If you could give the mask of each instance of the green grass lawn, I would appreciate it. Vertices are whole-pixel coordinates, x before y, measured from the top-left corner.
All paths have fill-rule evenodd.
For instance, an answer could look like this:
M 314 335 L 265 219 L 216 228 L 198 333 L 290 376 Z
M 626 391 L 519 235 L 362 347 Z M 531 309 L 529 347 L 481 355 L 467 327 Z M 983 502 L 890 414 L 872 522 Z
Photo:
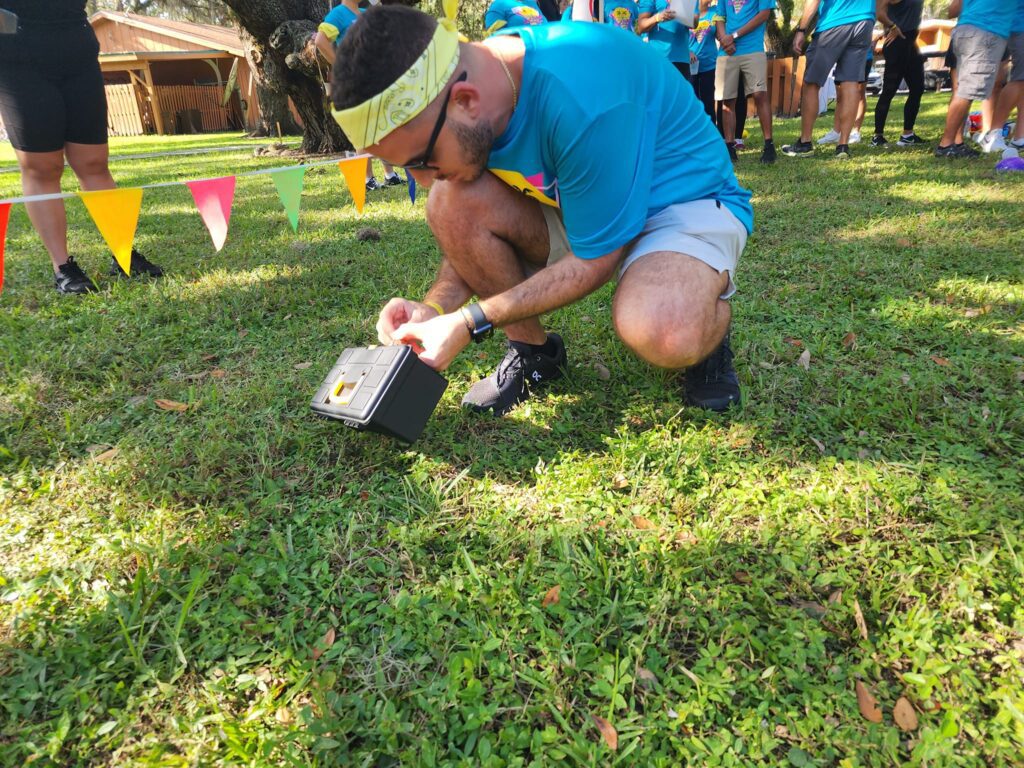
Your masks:
M 12 211 L 0 316 L 0 765 L 579 765 L 1010 766 L 1024 755 L 1024 293 L 1021 236 L 1024 182 L 994 173 L 995 158 L 950 164 L 923 152 L 859 147 L 846 163 L 826 154 L 761 168 L 755 151 L 742 154 L 737 173 L 753 192 L 758 224 L 740 267 L 732 338 L 746 402 L 725 418 L 682 407 L 672 375 L 638 364 L 615 339 L 609 319 L 611 285 L 547 320 L 568 342 L 570 377 L 501 421 L 463 414 L 460 397 L 503 354 L 498 338 L 467 351 L 449 370 L 450 386 L 421 440 L 409 447 L 312 417 L 308 400 L 342 348 L 373 342 L 376 311 L 392 295 L 420 296 L 431 281 L 438 255 L 422 214 L 401 189 L 374 194 L 361 217 L 332 166 L 308 172 L 299 233 L 293 235 L 267 175 L 240 179 L 228 243 L 217 255 L 184 187 L 153 189 L 145 195 L 136 246 L 170 273 L 159 283 L 115 284 L 105 274 L 110 256 L 79 200 L 69 202 L 72 249 L 103 290 L 85 298 L 60 297 L 52 288 L 49 263 L 21 205 Z M 220 175 L 290 162 L 255 158 L 249 150 L 114 163 L 123 185 Z M 918 132 L 936 137 L 948 95 L 927 97 Z M 112 154 L 182 148 L 176 141 L 112 141 Z M 879 723 L 858 711 L 857 683 L 878 702 Z M 0 198 L 19 193 L 18 174 L 0 175 Z M 602 739 L 595 715 L 617 729 L 616 751 Z M 792 119 L 776 126 L 779 145 L 796 137 Z M 380 243 L 356 238 L 365 225 L 382 231 Z M 157 398 L 188 404 L 184 413 L 159 409 Z M 238 143 L 231 135 L 190 144 Z

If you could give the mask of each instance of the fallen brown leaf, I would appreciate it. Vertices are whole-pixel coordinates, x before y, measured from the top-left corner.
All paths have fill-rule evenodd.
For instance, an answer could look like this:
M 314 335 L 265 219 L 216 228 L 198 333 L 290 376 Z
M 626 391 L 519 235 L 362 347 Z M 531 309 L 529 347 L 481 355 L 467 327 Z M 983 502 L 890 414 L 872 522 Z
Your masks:
M 210 376 L 217 379 L 222 379 L 226 377 L 227 371 L 221 368 L 216 368 L 210 371 Z
M 218 359 L 219 355 L 217 354 L 206 354 L 201 357 L 204 362 L 210 362 Z
M 295 370 L 306 370 L 312 366 L 312 362 L 304 362 L 296 364 L 293 366 Z
M 837 589 L 831 593 L 828 598 L 828 602 L 833 604 L 841 602 L 843 594 L 843 592 L 841 589 Z
M 326 649 L 332 647 L 335 641 L 336 637 L 336 630 L 332 627 L 330 627 L 325 634 L 322 643 Z
M 618 735 L 616 730 L 609 721 L 593 714 L 592 718 L 599 730 L 603 739 L 610 749 L 617 750 L 618 742 Z
M 284 725 L 288 725 L 294 722 L 294 717 L 290 711 L 286 707 L 282 706 L 277 709 L 275 713 L 275 717 L 276 721 Z
M 618 473 L 613 477 L 612 484 L 612 488 L 618 490 L 622 490 L 629 487 L 629 481 L 623 473 Z
M 933 362 L 940 366 L 945 367 L 950 367 L 951 365 L 950 361 L 943 357 L 933 355 L 929 357 Z
M 906 238 L 897 238 L 896 243 L 897 247 L 902 248 L 910 248 L 912 245 L 911 241 Z
M 784 342 L 796 347 L 804 347 L 803 342 L 799 339 L 791 337 L 784 337 Z
M 797 365 L 805 369 L 805 370 L 809 370 L 811 356 L 810 351 L 805 349 L 799 357 L 797 361 Z
M 856 598 L 853 600 L 853 609 L 855 621 L 860 634 L 864 640 L 868 640 L 868 630 L 860 605 Z
M 819 620 L 825 616 L 828 611 L 827 607 L 817 602 L 800 599 L 794 599 L 795 606 L 811 617 Z
M 606 366 L 601 363 L 595 363 L 594 367 L 599 379 L 604 381 L 608 381 L 611 377 L 610 370 Z
M 858 680 L 855 685 L 856 696 L 859 710 L 862 716 L 869 721 L 875 723 L 882 723 L 882 713 L 875 698 L 869 689 L 863 682 Z
M 749 574 L 744 570 L 738 570 L 733 573 L 733 579 L 736 583 L 744 585 L 751 583 L 751 578 Z
M 154 402 L 158 408 L 168 411 L 179 412 L 183 412 L 187 410 L 189 406 L 183 403 L 175 401 L 163 399 L 155 399 Z
M 852 332 L 849 332 L 842 338 L 841 343 L 844 348 L 849 349 L 854 346 L 857 338 L 856 334 Z
M 243 328 L 238 331 L 238 337 L 241 338 L 245 338 L 249 333 L 249 329 L 247 329 Z
M 906 697 L 900 697 L 895 704 L 893 711 L 893 717 L 898 727 L 905 732 L 917 730 L 918 726 L 918 718 L 912 705 Z
M 551 605 L 558 604 L 560 601 L 560 592 L 561 588 L 560 585 L 555 585 L 547 591 L 542 601 L 542 607 L 546 608 Z
M 95 456 L 94 460 L 98 462 L 106 462 L 116 457 L 119 452 L 119 449 L 115 447 L 105 451 Z
M 826 450 L 826 447 L 823 442 L 812 436 L 809 438 L 819 451 L 820 453 L 825 454 Z
M 631 517 L 631 520 L 636 528 L 642 530 L 654 530 L 658 527 L 650 520 L 642 516 L 636 515 Z
M 676 543 L 682 545 L 689 545 L 696 544 L 699 540 L 697 536 L 688 530 L 683 530 L 678 533 L 675 538 Z
M 652 684 L 658 681 L 653 672 L 643 667 L 637 667 L 636 674 L 637 679 L 644 683 Z

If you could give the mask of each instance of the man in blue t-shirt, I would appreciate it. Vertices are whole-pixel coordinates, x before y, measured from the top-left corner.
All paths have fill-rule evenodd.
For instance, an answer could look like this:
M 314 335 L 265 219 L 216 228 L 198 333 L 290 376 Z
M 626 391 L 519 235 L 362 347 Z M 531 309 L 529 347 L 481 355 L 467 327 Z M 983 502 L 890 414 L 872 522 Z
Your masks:
M 715 97 L 723 106 L 723 135 L 732 159 L 737 160 L 735 144 L 736 116 L 735 112 L 740 76 L 743 76 L 745 94 L 753 94 L 764 138 L 764 146 L 760 162 L 768 164 L 775 162 L 776 156 L 772 133 L 772 115 L 767 93 L 767 59 L 764 46 L 765 24 L 776 6 L 775 0 L 719 0 L 717 14 L 714 18 L 717 28 L 717 37 L 720 48 L 716 66 Z
M 548 21 L 534 0 L 493 0 L 486 12 L 484 23 L 486 37 L 506 27 L 511 28 L 522 26 L 533 26 L 545 23 Z
M 382 310 L 376 327 L 382 343 L 416 343 L 423 362 L 442 370 L 473 340 L 485 339 L 496 326 L 509 338 L 508 352 L 494 374 L 473 386 L 462 401 L 469 409 L 505 414 L 540 386 L 561 377 L 567 359 L 561 337 L 546 332 L 539 317 L 580 300 L 618 276 L 610 316 L 619 337 L 641 360 L 666 369 L 687 369 L 682 385 L 687 403 L 720 411 L 739 401 L 740 394 L 727 337 L 734 271 L 754 221 L 749 192 L 739 186 L 722 143 L 690 87 L 663 57 L 642 42 L 602 24 L 551 24 L 501 32 L 480 43 L 462 43 L 449 63 L 437 41 L 450 39 L 431 17 L 400 5 L 370 9 L 341 48 L 332 86 L 335 114 L 355 143 L 368 142 L 368 150 L 410 169 L 419 184 L 431 185 L 426 217 L 444 255 L 438 275 L 423 301 L 393 299 Z M 420 92 L 439 94 L 407 120 L 403 111 L 391 122 L 380 122 L 381 106 Z M 375 39 L 400 39 L 404 58 L 378 64 L 386 69 L 368 73 Z M 418 56 L 443 75 L 436 86 L 409 81 L 420 71 Z M 475 294 L 481 300 L 463 307 Z
M 676 14 L 669 6 L 668 0 L 640 0 L 637 33 L 647 35 L 648 44 L 661 53 L 689 80 L 691 76 L 691 56 L 689 48 L 690 25 L 685 25 L 675 20 Z
M 806 0 L 800 22 L 793 40 L 793 49 L 799 55 L 803 53 L 807 30 L 817 15 L 817 23 L 813 40 L 807 50 L 807 62 L 803 79 L 801 101 L 801 135 L 799 141 L 783 147 L 783 154 L 796 157 L 813 155 L 814 149 L 811 140 L 815 121 L 818 115 L 819 91 L 834 66 L 838 92 L 837 101 L 837 115 L 839 130 L 835 153 L 837 157 L 845 158 L 850 156 L 849 144 L 860 101 L 860 84 L 866 81 L 866 62 L 875 22 L 875 0 Z
M 953 159 L 976 157 L 979 152 L 963 144 L 962 127 L 970 112 L 972 101 L 986 99 L 992 92 L 1003 55 L 1006 49 L 1017 8 L 1016 0 L 954 0 L 949 15 L 960 17 L 952 35 L 951 48 L 956 57 L 958 75 L 954 92 L 948 107 L 944 133 L 935 152 L 935 156 Z
M 718 12 L 716 0 L 699 0 L 696 12 L 696 24 L 690 32 L 690 50 L 693 55 L 691 62 L 691 81 L 696 93 L 713 123 L 716 119 L 714 84 L 718 52 L 717 43 L 717 26 L 714 20 Z
M 333 65 L 337 46 L 358 18 L 362 11 L 355 0 L 343 0 L 343 2 L 328 12 L 319 26 L 315 39 L 316 48 L 329 65 Z M 386 186 L 400 186 L 406 184 L 406 180 L 401 177 L 389 163 L 383 163 L 385 174 L 383 184 L 379 183 L 373 175 L 372 162 L 367 162 L 365 186 L 367 191 L 374 191 Z

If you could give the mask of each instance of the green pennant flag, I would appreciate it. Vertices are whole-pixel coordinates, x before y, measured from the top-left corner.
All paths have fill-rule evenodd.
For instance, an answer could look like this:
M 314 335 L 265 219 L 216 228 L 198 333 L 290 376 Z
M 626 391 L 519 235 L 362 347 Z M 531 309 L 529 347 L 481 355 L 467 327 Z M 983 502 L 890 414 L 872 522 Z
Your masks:
M 284 207 L 293 230 L 297 232 L 299 213 L 301 202 L 301 196 L 306 168 L 305 166 L 298 166 L 289 168 L 271 174 L 281 201 Z

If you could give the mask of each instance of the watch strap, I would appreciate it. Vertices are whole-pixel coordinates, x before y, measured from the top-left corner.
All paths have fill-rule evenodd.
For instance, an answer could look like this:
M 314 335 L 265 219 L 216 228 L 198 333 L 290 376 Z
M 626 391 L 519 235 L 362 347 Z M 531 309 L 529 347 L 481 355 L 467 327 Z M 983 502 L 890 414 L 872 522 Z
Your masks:
M 493 326 L 487 318 L 482 309 L 478 303 L 472 303 L 463 308 L 472 321 L 473 326 L 470 330 L 470 334 L 473 341 L 480 342 L 489 337 L 493 332 Z

